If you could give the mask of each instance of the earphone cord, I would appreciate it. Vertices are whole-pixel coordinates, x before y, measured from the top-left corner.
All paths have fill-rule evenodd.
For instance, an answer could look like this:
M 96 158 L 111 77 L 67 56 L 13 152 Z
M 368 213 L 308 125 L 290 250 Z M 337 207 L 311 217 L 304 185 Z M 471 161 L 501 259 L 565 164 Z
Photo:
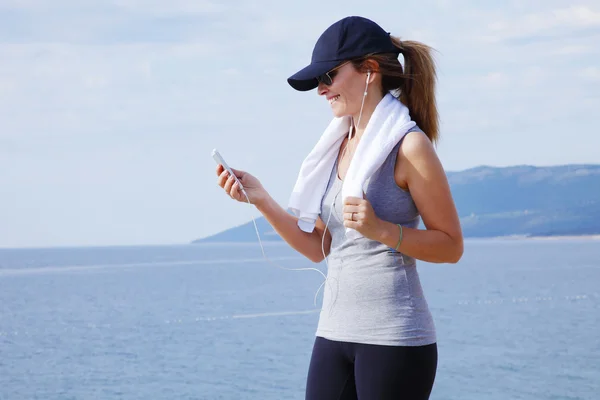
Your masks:
M 316 301 L 318 294 L 323 286 L 328 282 L 328 278 L 320 269 L 314 268 L 287 268 L 279 265 L 271 260 L 266 256 L 255 219 L 252 217 L 253 224 L 258 238 L 262 253 L 264 258 L 275 266 L 284 270 L 293 271 L 304 271 L 313 270 L 318 272 L 324 277 L 324 282 L 319 287 L 314 297 L 314 303 L 316 307 Z M 324 240 L 329 222 L 334 210 L 333 208 L 337 194 L 332 201 L 330 212 L 328 217 L 326 223 L 322 237 L 321 248 L 327 268 L 329 268 L 328 257 L 325 253 L 324 246 Z M 358 122 L 359 126 L 363 110 L 365 99 L 367 95 L 370 73 L 368 72 L 366 86 L 361 105 Z M 352 137 L 352 132 L 353 124 L 350 125 L 349 138 L 342 152 L 342 159 L 348 147 L 349 141 Z M 252 205 L 246 192 L 243 188 L 239 188 L 244 195 L 248 204 Z
M 277 267 L 285 270 L 292 271 L 296 271 L 313 270 L 318 272 L 322 275 L 325 280 L 321 285 L 315 294 L 314 301 L 316 307 L 316 300 L 318 293 L 323 285 L 327 282 L 327 278 L 324 273 L 320 270 L 316 268 L 287 268 L 279 265 L 271 260 L 266 256 L 257 226 L 255 219 L 252 216 L 252 219 L 255 229 L 259 242 L 263 256 L 266 260 L 270 262 Z M 247 202 L 251 205 L 251 203 L 247 194 L 244 189 L 240 189 L 246 198 Z
M 330 219 L 334 211 L 334 206 L 337 195 L 337 193 L 334 197 L 330 207 L 330 211 L 327 220 L 322 237 L 322 245 L 321 245 L 323 256 L 329 270 L 328 257 L 325 253 L 324 246 L 324 238 L 325 238 L 329 222 Z M 364 94 L 362 100 L 357 126 L 359 126 L 362 115 L 365 100 L 367 96 L 368 90 L 369 80 L 371 72 L 369 71 L 367 75 L 366 85 Z M 353 124 L 351 124 L 349 132 L 349 138 L 342 152 L 341 158 L 342 160 L 349 145 L 349 141 L 352 137 L 352 132 Z M 325 281 L 319 288 L 315 296 L 315 300 L 318 293 L 324 284 L 327 280 L 327 277 L 325 277 Z M 337 172 L 336 177 L 337 179 Z

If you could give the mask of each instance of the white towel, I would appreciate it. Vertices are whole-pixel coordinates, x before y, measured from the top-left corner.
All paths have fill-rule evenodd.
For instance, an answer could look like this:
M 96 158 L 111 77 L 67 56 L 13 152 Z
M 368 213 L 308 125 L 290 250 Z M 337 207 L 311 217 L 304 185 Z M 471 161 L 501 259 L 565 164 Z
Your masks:
M 408 108 L 391 94 L 387 93 L 376 107 L 370 119 L 360 140 L 345 177 L 342 188 L 342 198 L 345 199 L 350 196 L 363 198 L 363 185 L 383 163 L 393 148 L 406 133 L 417 124 L 411 120 Z M 317 217 L 321 214 L 321 203 L 331 175 L 332 169 L 339 154 L 341 144 L 348 133 L 352 119 L 347 116 L 339 118 L 334 118 L 302 164 L 289 203 L 290 210 L 299 218 L 298 225 L 304 232 L 313 232 Z M 363 236 L 354 229 L 346 228 L 346 236 L 355 239 Z

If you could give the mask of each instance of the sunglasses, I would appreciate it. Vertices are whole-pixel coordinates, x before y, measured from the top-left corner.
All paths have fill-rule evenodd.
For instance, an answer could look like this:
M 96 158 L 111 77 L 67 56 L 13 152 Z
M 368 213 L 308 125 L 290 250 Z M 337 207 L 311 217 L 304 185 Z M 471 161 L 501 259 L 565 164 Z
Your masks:
M 324 85 L 329 86 L 333 83 L 333 80 L 339 71 L 338 70 L 346 64 L 350 62 L 350 60 L 345 62 L 340 65 L 335 67 L 331 70 L 321 75 L 316 78 L 319 83 L 323 83 Z

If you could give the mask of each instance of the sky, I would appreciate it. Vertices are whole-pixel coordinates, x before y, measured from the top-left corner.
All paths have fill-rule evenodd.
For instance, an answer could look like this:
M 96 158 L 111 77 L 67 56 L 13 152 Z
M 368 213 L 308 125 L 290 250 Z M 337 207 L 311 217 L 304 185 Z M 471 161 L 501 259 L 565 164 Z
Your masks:
M 481 165 L 502 166 L 525 164 L 542 166 L 575 163 L 600 163 L 600 1 L 535 0 L 524 1 L 426 0 L 415 2 L 354 1 L 320 1 L 92 0 L 0 0 L 0 247 L 41 247 L 180 244 L 242 224 L 260 215 L 252 206 L 230 200 L 216 183 L 215 164 L 209 153 L 217 147 L 231 166 L 254 174 L 279 204 L 286 208 L 300 165 L 332 118 L 330 106 L 315 92 L 295 92 L 285 79 L 309 63 L 315 41 L 327 27 L 345 16 L 359 15 L 372 19 L 403 40 L 418 40 L 435 48 L 438 73 L 438 105 L 441 118 L 441 140 L 436 149 L 447 171 L 458 171 Z

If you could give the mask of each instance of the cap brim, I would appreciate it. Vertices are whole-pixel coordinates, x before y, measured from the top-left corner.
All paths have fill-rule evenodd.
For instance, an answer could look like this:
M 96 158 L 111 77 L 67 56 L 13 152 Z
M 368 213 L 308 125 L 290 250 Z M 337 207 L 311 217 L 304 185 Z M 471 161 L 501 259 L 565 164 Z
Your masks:
M 341 61 L 327 61 L 323 62 L 319 62 L 310 64 L 287 79 L 288 83 L 295 89 L 299 91 L 308 91 L 316 88 L 318 85 L 317 77 L 329 71 L 341 63 Z

